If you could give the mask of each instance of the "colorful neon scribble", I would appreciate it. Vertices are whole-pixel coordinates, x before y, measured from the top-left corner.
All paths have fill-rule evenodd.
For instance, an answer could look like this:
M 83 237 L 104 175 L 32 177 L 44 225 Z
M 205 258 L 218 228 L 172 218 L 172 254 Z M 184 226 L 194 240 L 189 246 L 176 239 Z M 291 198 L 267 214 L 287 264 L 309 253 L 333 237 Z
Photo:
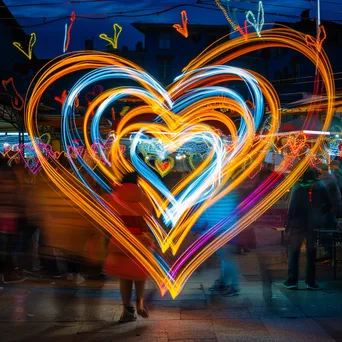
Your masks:
M 114 48 L 112 49 L 117 49 L 118 45 L 118 39 L 122 31 L 122 27 L 118 24 L 116 22 L 113 26 L 114 34 L 113 38 L 109 37 L 108 35 L 103 33 L 99 35 L 100 38 L 110 43 L 110 45 Z
M 12 107 L 16 110 L 20 111 L 23 109 L 24 105 L 24 100 L 23 98 L 17 90 L 14 84 L 14 82 L 13 78 L 9 78 L 8 80 L 2 80 L 2 84 L 4 88 L 11 96 L 11 101 Z M 11 86 L 15 95 L 12 95 L 10 92 L 9 85 Z
M 252 11 L 248 11 L 246 14 L 246 19 L 249 24 L 253 26 L 258 36 L 261 37 L 261 32 L 263 28 L 264 24 L 264 11 L 262 1 L 259 1 L 259 4 L 257 18 L 255 16 L 253 12 Z
M 180 248 L 191 228 L 206 209 L 234 190 L 259 167 L 268 152 L 277 143 L 277 133 L 280 121 L 280 103 L 276 92 L 271 83 L 258 73 L 228 66 L 230 61 L 251 52 L 266 48 L 282 47 L 298 51 L 316 66 L 327 95 L 326 115 L 322 130 L 326 132 L 332 120 L 335 88 L 330 64 L 323 48 L 318 56 L 316 48 L 306 44 L 306 36 L 291 29 L 281 28 L 263 31 L 262 41 L 255 33 L 248 34 L 248 39 L 239 38 L 223 41 L 210 47 L 189 63 L 180 76 L 166 89 L 140 67 L 122 57 L 110 54 L 83 52 L 64 57 L 40 72 L 30 90 L 25 111 L 25 118 L 27 130 L 32 139 L 32 144 L 43 169 L 58 188 L 140 261 L 156 282 L 164 295 L 168 290 L 173 298 L 177 296 L 188 279 L 197 267 L 212 254 L 248 226 L 283 196 L 302 174 L 322 144 L 321 136 L 310 146 L 311 156 L 305 153 L 300 157 L 291 155 L 279 165 L 278 172 L 272 174 L 243 200 L 231 214 L 210 227 L 182 252 Z M 149 196 L 155 210 L 155 215 L 144 217 L 159 247 L 152 251 L 127 230 L 111 205 L 94 190 L 79 170 L 79 164 L 106 192 L 111 192 L 114 184 L 119 184 L 122 175 L 129 171 L 137 170 L 140 175 L 139 184 Z M 62 109 L 62 142 L 71 164 L 73 173 L 59 165 L 57 160 L 47 161 L 42 150 L 34 139 L 37 135 L 36 116 L 42 94 L 57 80 L 71 73 L 92 69 L 80 79 L 70 91 Z M 159 139 L 161 161 L 180 149 L 182 145 L 196 141 L 208 145 L 210 150 L 197 167 L 171 190 L 167 188 L 151 168 L 139 157 L 138 145 L 142 140 L 147 146 L 152 139 Z M 112 164 L 98 144 L 100 136 L 99 123 L 107 108 L 111 108 L 117 101 L 127 96 L 138 98 L 143 104 L 130 109 L 117 125 L 110 152 Z M 83 133 L 79 134 L 73 118 L 73 106 L 76 96 L 89 86 L 105 79 L 111 79 L 115 85 L 120 80 L 128 80 L 136 86 L 106 89 L 91 102 L 84 116 Z M 251 104 L 247 105 L 245 99 L 235 90 L 228 88 L 229 83 L 239 81 L 250 93 Z M 258 136 L 256 132 L 262 125 L 265 103 L 270 112 L 266 135 Z M 230 137 L 229 150 L 224 142 L 223 138 L 213 126 L 214 121 L 224 126 Z M 242 123 L 238 126 L 219 109 L 228 108 L 239 114 Z M 291 150 L 301 152 L 305 143 L 299 136 L 290 141 Z M 75 152 L 80 147 L 89 152 L 89 159 L 98 165 L 96 169 Z M 121 141 L 128 138 L 130 142 L 129 158 L 120 150 Z M 141 122 L 140 118 L 145 114 L 153 115 L 156 119 L 152 123 Z M 165 253 L 170 250 L 176 261 L 170 262 Z M 286 173 L 292 163 L 291 173 Z M 163 219 L 163 226 L 157 219 Z M 74 152 L 76 159 L 70 157 Z
M 326 33 L 325 29 L 323 25 L 320 25 L 319 27 L 318 36 L 319 37 L 315 38 L 310 35 L 307 35 L 305 36 L 306 42 L 309 46 L 313 46 L 319 52 L 321 51 L 323 42 L 325 41 L 326 37 Z
M 248 31 L 247 30 L 247 26 L 245 22 L 244 28 L 245 29 L 241 28 L 239 24 L 234 22 L 235 21 L 231 18 L 230 11 L 228 3 L 231 0 L 223 0 L 227 2 L 227 7 L 226 9 L 222 3 L 222 0 L 214 0 L 216 1 L 216 5 L 221 9 L 228 22 L 233 29 L 235 31 L 239 31 L 241 35 L 247 38 Z
M 35 46 L 36 40 L 36 35 L 35 33 L 31 33 L 30 35 L 30 39 L 28 44 L 27 51 L 25 51 L 20 42 L 13 42 L 13 45 L 21 52 L 30 60 L 32 59 L 32 51 L 34 44 Z
M 189 35 L 188 30 L 188 19 L 187 14 L 185 10 L 184 9 L 181 13 L 182 22 L 181 26 L 180 24 L 174 24 L 173 27 L 181 34 L 186 38 L 188 38 Z
M 69 26 L 66 22 L 65 27 L 65 33 L 63 47 L 63 51 L 64 53 L 68 51 L 69 46 L 70 42 L 71 34 L 70 35 L 72 27 L 76 19 L 76 16 L 75 11 L 72 11 L 70 18 L 70 21 Z

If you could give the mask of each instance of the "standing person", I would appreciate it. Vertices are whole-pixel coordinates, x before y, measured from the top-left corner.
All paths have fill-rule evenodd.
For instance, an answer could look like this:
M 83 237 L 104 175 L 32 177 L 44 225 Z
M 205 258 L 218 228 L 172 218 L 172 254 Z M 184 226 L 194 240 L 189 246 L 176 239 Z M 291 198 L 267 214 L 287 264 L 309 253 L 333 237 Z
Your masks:
M 334 175 L 329 172 L 329 165 L 322 163 L 318 165 L 320 172 L 319 179 L 323 182 L 327 189 L 331 198 L 331 205 L 326 207 L 325 210 L 324 221 L 320 229 L 332 230 L 336 229 L 337 225 L 337 217 L 341 208 L 341 193 L 337 183 Z M 325 262 L 331 261 L 332 257 L 332 247 L 326 246 L 324 249 L 324 254 L 316 261 L 320 262 L 324 261 Z M 329 239 L 321 241 L 325 245 L 330 243 Z
M 310 168 L 305 172 L 292 189 L 291 194 L 287 219 L 286 226 L 286 231 L 289 236 L 289 250 L 288 273 L 288 279 L 282 284 L 287 288 L 296 290 L 298 286 L 299 262 L 300 251 L 302 243 L 306 240 L 306 285 L 307 289 L 315 290 L 319 288 L 315 280 L 315 260 L 316 256 L 315 241 L 315 229 L 320 229 L 324 220 L 324 207 L 331 205 L 331 198 L 323 182 L 317 179 L 317 176 L 314 170 Z
M 216 252 L 216 256 L 219 258 L 220 264 L 220 270 L 219 277 L 209 289 L 212 292 L 218 292 L 226 297 L 232 297 L 240 294 L 240 287 L 239 280 L 240 274 L 236 252 L 236 247 L 232 241 L 222 247 Z M 239 202 L 239 195 L 237 192 L 233 192 L 226 196 L 212 206 L 207 209 L 207 215 L 209 222 L 209 226 L 213 225 L 220 219 L 220 215 L 225 216 L 229 213 L 233 213 Z M 216 208 L 220 208 L 221 206 L 225 209 L 219 212 Z
M 332 160 L 334 161 L 331 161 L 330 166 L 332 173 L 332 174 L 336 181 L 337 185 L 340 190 L 341 193 L 342 191 L 342 170 L 340 161 L 336 160 Z
M 104 266 L 106 274 L 120 278 L 120 291 L 123 303 L 123 311 L 119 322 L 128 322 L 136 320 L 135 310 L 132 301 L 133 282 L 134 283 L 136 292 L 136 307 L 138 315 L 147 318 L 149 314 L 144 306 L 144 296 L 145 282 L 148 276 L 147 272 L 134 256 L 125 251 L 123 246 L 119 246 L 117 242 L 111 240 L 109 244 L 107 257 Z M 107 199 L 117 210 L 121 219 L 130 233 L 131 233 L 145 245 L 149 245 L 148 232 L 148 228 L 144 220 L 143 216 L 152 213 L 152 206 L 148 198 L 137 183 L 137 172 L 127 173 L 123 178 L 122 185 Z
M 335 176 L 330 173 L 329 170 L 329 166 L 326 164 L 322 163 L 318 165 L 320 172 L 318 179 L 322 181 L 326 187 L 331 197 L 332 204 L 331 212 L 335 214 L 340 210 L 341 206 L 341 193 L 338 187 Z
M 216 280 L 213 285 L 209 289 L 209 291 L 214 292 L 218 291 L 225 297 L 230 297 L 235 296 L 240 294 L 239 269 L 234 251 L 235 247 L 233 244 L 226 244 L 225 246 L 219 249 L 216 253 L 220 260 L 220 278 Z

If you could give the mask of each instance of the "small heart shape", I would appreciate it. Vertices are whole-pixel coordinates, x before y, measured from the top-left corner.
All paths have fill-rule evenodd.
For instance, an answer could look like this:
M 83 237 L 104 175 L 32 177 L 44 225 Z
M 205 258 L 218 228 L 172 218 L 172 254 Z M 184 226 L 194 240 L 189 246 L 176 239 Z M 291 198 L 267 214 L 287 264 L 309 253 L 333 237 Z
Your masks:
M 162 177 L 164 177 L 170 173 L 173 168 L 175 163 L 174 158 L 170 157 L 172 156 L 167 156 L 164 160 L 154 159 L 154 167 L 151 163 L 151 159 L 150 158 L 146 160 L 146 158 L 145 157 L 145 162 L 152 168 L 156 170 L 161 176 Z

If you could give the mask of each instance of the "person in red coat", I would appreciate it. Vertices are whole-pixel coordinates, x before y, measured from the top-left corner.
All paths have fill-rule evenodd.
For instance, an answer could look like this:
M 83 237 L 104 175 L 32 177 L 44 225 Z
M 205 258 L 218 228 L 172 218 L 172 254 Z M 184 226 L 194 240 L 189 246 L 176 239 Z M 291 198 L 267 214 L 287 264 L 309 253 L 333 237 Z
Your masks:
M 135 257 L 128 252 L 125 248 L 116 241 L 112 239 L 109 244 L 107 257 L 104 266 L 106 273 L 115 277 L 120 278 L 120 291 L 123 303 L 123 312 L 119 322 L 127 322 L 136 320 L 135 309 L 131 302 L 132 298 L 133 282 L 134 282 L 136 293 L 136 300 L 137 314 L 145 318 L 148 317 L 148 313 L 144 306 L 143 300 L 144 296 L 145 282 L 148 276 L 148 273 Z M 133 172 L 125 175 L 122 180 L 122 185 L 115 190 L 107 199 L 118 212 L 127 229 L 141 242 L 148 246 L 151 240 L 147 225 L 143 217 L 152 214 L 152 205 L 146 195 L 137 183 L 137 173 Z

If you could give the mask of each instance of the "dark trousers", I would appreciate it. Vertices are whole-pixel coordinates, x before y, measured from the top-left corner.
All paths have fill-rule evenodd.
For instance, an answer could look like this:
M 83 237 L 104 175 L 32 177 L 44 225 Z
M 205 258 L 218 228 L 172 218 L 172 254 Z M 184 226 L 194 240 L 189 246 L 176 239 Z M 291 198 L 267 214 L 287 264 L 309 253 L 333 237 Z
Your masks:
M 8 234 L 0 233 L 0 273 L 10 272 L 11 270 L 12 272 L 15 267 L 14 262 L 15 251 L 17 247 L 18 241 L 18 236 L 14 234 Z
M 330 212 L 325 215 L 325 223 L 323 227 L 320 229 L 332 230 L 336 229 L 337 225 L 337 221 L 336 214 Z M 329 256 L 332 257 L 332 250 L 333 252 L 332 243 L 332 239 L 329 235 L 323 234 L 323 236 L 321 239 L 321 243 L 324 248 L 324 253 Z
M 32 237 L 37 228 L 37 227 L 26 224 L 21 230 L 19 235 L 19 239 L 16 252 L 17 252 L 18 258 L 18 264 L 20 268 L 25 268 L 32 269 L 33 263 L 33 259 L 32 255 L 27 254 L 27 252 L 32 246 Z
M 67 265 L 68 269 L 68 272 L 71 273 L 80 273 L 81 269 L 81 264 L 79 262 L 73 261 L 68 261 Z
M 289 234 L 289 251 L 288 274 L 288 281 L 292 283 L 297 283 L 299 275 L 299 265 L 300 249 L 305 239 L 306 241 L 306 275 L 305 279 L 307 284 L 315 284 L 315 279 L 316 267 L 315 263 L 316 257 L 316 250 L 314 240 L 314 236 L 313 232 L 294 232 Z

